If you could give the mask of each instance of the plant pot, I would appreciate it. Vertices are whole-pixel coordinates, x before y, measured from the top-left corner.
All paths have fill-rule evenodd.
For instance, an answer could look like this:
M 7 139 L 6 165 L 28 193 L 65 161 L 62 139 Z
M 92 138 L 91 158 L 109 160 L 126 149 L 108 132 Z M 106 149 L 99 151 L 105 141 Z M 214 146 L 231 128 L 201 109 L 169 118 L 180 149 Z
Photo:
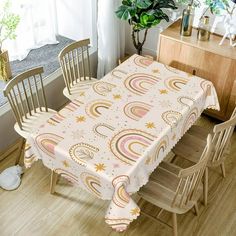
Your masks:
M 12 76 L 10 65 L 8 53 L 8 51 L 3 51 L 0 55 L 0 80 L 8 81 Z

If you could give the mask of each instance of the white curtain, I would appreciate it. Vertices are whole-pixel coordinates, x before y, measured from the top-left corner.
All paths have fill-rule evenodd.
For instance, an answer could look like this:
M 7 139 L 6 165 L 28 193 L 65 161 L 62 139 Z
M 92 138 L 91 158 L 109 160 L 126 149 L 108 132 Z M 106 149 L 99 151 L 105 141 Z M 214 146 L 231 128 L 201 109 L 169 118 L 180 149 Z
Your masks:
M 53 44 L 58 43 L 56 39 L 55 16 L 54 1 L 48 0 L 11 0 L 12 11 L 20 16 L 20 22 L 16 31 L 17 36 L 16 40 L 7 40 L 3 43 L 3 47 L 8 49 L 10 58 L 10 60 L 23 60 L 28 54 L 31 49 L 35 49 L 47 44 Z
M 16 40 L 8 40 L 4 42 L 3 47 L 9 50 L 10 60 L 22 60 L 27 56 L 31 49 L 35 49 L 48 44 L 57 44 L 56 35 L 60 35 L 75 40 L 80 40 L 86 38 L 90 38 L 93 45 L 96 34 L 94 28 L 93 13 L 96 6 L 96 0 L 43 0 L 11 0 L 12 11 L 20 16 L 20 22 L 17 28 L 17 35 Z M 0 12 L 1 10 L 1 3 L 5 2 L 4 0 L 0 0 Z
M 97 20 L 98 38 L 98 63 L 97 78 L 103 77 L 106 73 L 110 72 L 113 68 L 117 66 L 118 59 L 124 57 L 125 43 L 125 27 L 124 22 L 116 17 L 115 12 L 119 5 L 121 5 L 122 0 L 98 0 L 98 16 Z

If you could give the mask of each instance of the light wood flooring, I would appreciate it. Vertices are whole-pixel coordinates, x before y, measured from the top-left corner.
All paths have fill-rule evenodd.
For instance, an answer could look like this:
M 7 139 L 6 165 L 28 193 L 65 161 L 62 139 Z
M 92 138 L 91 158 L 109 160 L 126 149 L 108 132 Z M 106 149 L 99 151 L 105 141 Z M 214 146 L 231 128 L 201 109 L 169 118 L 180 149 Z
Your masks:
M 160 236 L 172 235 L 172 230 L 163 224 L 154 222 L 142 215 L 130 225 L 127 231 L 119 234 L 111 230 L 106 224 L 104 220 L 104 216 L 109 202 L 100 200 L 94 197 L 88 193 L 72 185 L 62 178 L 58 182 L 55 195 L 49 194 L 50 171 L 39 162 L 31 168 L 26 170 L 23 176 L 21 185 L 17 190 L 8 192 L 0 189 L 0 235 L 5 236 L 14 235 L 33 236 L 37 235 L 42 236 L 68 236 L 72 235 L 85 236 L 121 236 L 125 235 L 136 236 L 149 236 L 162 235 Z M 220 174 L 220 169 L 210 170 L 209 177 L 210 188 L 209 197 L 209 203 L 206 208 L 199 202 L 200 213 L 198 217 L 191 211 L 184 215 L 178 216 L 178 228 L 179 236 L 231 236 L 236 235 L 236 131 L 233 136 L 231 154 L 230 158 L 226 162 L 226 177 L 224 180 Z M 14 152 L 0 162 L 0 171 L 14 164 L 15 156 L 18 152 Z M 213 126 L 215 121 L 207 117 L 202 117 L 198 123 L 204 126 Z M 161 216 L 162 220 L 171 224 L 171 215 L 165 211 Z M 149 211 L 155 213 L 158 209 L 147 203 L 143 207 L 145 211 Z

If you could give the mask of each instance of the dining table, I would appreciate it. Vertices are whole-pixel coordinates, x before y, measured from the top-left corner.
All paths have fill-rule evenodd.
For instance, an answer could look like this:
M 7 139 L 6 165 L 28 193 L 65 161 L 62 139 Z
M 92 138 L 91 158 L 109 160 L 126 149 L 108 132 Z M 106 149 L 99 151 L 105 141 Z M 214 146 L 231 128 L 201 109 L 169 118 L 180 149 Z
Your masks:
M 151 174 L 176 144 L 207 108 L 220 110 L 216 91 L 211 81 L 193 75 L 163 64 L 146 57 L 135 54 L 96 82 L 89 88 L 81 91 L 78 97 L 48 119 L 40 122 L 27 138 L 24 164 L 28 169 L 36 160 L 41 160 L 45 166 L 84 190 L 92 194 L 97 198 L 110 201 L 105 216 L 105 222 L 117 231 L 124 231 L 132 221 L 140 215 L 140 208 L 132 198 L 133 194 L 138 192 L 141 187 L 147 183 Z

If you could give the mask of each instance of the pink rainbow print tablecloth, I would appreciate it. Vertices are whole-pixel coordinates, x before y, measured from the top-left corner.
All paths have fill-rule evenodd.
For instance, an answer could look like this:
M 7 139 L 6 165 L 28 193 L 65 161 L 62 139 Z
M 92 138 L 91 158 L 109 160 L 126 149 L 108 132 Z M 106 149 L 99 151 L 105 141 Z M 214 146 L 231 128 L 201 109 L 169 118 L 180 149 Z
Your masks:
M 129 223 L 139 215 L 139 208 L 130 196 L 139 190 L 148 180 L 150 175 L 172 148 L 197 119 L 206 108 L 219 109 L 217 95 L 214 87 L 211 82 L 164 65 L 141 56 L 134 55 L 104 77 L 87 90 L 81 92 L 80 96 L 38 127 L 27 139 L 25 162 L 26 167 L 30 167 L 34 161 L 41 159 L 46 166 L 97 197 L 106 200 L 110 200 L 110 204 L 105 217 L 106 222 L 113 228 L 119 231 L 125 230 Z

